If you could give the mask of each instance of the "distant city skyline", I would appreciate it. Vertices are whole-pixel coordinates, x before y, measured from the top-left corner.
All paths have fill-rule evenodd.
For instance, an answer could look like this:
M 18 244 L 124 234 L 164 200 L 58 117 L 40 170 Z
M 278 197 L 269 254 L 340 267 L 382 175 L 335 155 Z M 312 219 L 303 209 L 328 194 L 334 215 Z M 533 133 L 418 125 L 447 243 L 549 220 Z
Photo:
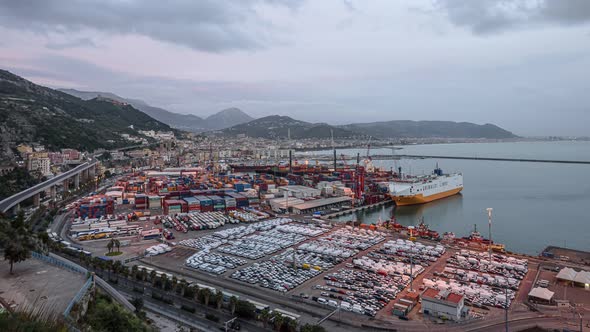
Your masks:
M 226 108 L 236 107 L 255 117 L 279 114 L 306 121 L 336 124 L 393 120 L 444 120 L 494 124 L 523 136 L 560 135 L 590 136 L 587 126 L 590 120 L 590 1 L 423 0 L 419 1 L 302 0 L 186 1 L 146 2 L 138 1 L 49 0 L 37 2 L 0 1 L 0 66 L 39 84 L 57 88 L 111 92 L 126 98 L 142 99 L 149 104 L 175 112 L 205 117 Z

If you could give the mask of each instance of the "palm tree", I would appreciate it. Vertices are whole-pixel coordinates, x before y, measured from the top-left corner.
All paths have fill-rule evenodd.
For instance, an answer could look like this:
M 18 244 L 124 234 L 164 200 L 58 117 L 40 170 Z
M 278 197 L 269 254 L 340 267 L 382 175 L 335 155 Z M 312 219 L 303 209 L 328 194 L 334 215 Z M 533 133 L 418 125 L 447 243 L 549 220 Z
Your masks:
M 170 284 L 169 280 L 166 274 L 161 274 L 160 278 L 162 286 L 161 288 L 164 290 L 168 290 L 168 287 Z
M 279 332 L 285 319 L 280 313 L 275 313 L 273 316 L 274 318 L 273 322 L 274 328 Z
M 236 308 L 238 300 L 238 298 L 234 296 L 233 296 L 229 299 L 231 315 L 233 316 L 235 313 Z
M 114 262 L 112 266 L 113 272 L 117 274 L 120 273 L 123 267 L 122 262 L 117 260 L 117 261 Z
M 131 276 L 134 278 L 138 277 L 137 276 L 138 269 L 137 265 L 133 265 L 131 268 Z
M 173 291 L 177 291 L 178 281 L 177 277 L 174 274 L 171 280 L 171 290 Z
M 215 297 L 216 306 L 218 310 L 222 308 L 221 307 L 223 303 L 223 294 L 220 290 L 216 290 Z
M 200 289 L 198 285 L 197 284 L 193 284 L 191 287 L 191 288 L 193 292 L 193 300 L 197 301 L 195 302 L 200 302 Z
M 211 292 L 209 288 L 205 288 L 202 290 L 202 294 L 205 306 L 208 306 L 211 294 Z
M 122 264 L 121 270 L 120 272 L 123 277 L 127 278 L 129 276 L 130 272 L 129 266 L 123 265 Z
M 260 319 L 262 320 L 265 330 L 267 327 L 268 322 L 271 317 L 270 311 L 267 309 L 263 309 L 260 314 Z
M 111 252 L 113 248 L 114 244 L 113 240 L 115 239 L 111 239 L 107 244 L 108 253 L 112 253 Z
M 114 244 L 117 248 L 117 252 L 120 252 L 120 246 L 121 244 L 119 240 L 117 239 L 113 239 L 114 243 Z
M 188 286 L 188 282 L 184 279 L 181 279 L 179 283 L 179 288 L 178 286 L 179 294 L 180 295 L 184 297 Z
M 155 287 L 156 278 L 156 274 L 155 270 L 152 270 L 150 273 L 150 280 L 153 286 L 154 285 Z
M 292 319 L 289 318 L 287 321 L 287 330 L 290 332 L 296 332 L 297 330 L 298 324 L 296 320 Z

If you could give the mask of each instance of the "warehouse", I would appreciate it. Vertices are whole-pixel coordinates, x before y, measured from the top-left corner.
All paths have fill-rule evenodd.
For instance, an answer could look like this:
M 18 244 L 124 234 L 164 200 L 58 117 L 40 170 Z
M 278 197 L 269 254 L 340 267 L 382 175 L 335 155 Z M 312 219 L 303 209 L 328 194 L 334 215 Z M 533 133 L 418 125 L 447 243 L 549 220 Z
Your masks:
M 304 186 L 296 185 L 291 185 L 287 186 L 283 186 L 278 188 L 283 196 L 288 193 L 290 197 L 301 198 L 308 198 L 319 197 L 321 194 L 321 190 L 314 188 Z
M 303 203 L 292 205 L 292 212 L 296 214 L 304 214 L 311 213 L 328 209 L 333 208 L 339 208 L 345 205 L 351 205 L 351 197 L 334 197 L 332 198 L 320 199 L 308 201 Z
M 453 293 L 447 290 L 440 291 L 432 288 L 428 288 L 421 294 L 423 314 L 457 321 L 464 317 L 466 313 L 467 307 L 464 306 L 464 296 L 459 294 Z
M 286 210 L 288 206 L 291 207 L 304 203 L 305 201 L 295 198 L 291 197 L 287 198 L 288 197 L 284 197 L 280 198 L 277 198 L 268 200 L 270 206 L 271 206 L 272 210 L 276 212 L 280 212 L 282 210 Z

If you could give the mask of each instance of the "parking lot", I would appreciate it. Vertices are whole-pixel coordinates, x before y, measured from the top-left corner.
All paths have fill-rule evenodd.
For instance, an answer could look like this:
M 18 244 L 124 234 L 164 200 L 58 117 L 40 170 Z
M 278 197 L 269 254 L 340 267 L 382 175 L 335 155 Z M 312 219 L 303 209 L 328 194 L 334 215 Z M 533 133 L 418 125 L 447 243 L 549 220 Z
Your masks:
M 412 242 L 399 238 L 398 233 L 384 233 L 344 226 L 320 227 L 289 220 L 283 222 L 276 221 L 234 225 L 213 231 L 203 231 L 182 242 L 173 251 L 149 258 L 153 265 L 194 275 L 213 276 L 225 282 L 240 285 L 254 294 L 280 294 L 285 297 L 295 297 L 311 306 L 322 307 L 329 310 L 339 307 L 343 310 L 337 315 L 346 320 L 371 322 L 373 318 L 383 322 L 398 320 L 392 313 L 392 307 L 396 299 L 403 297 L 409 291 L 412 274 L 414 292 L 421 292 L 427 285 L 434 288 L 445 288 L 463 293 L 476 305 L 490 305 L 485 310 L 473 307 L 473 312 L 495 313 L 506 300 L 502 286 L 507 286 L 510 290 L 508 301 L 513 299 L 527 270 L 522 270 L 522 261 L 506 256 L 498 256 L 490 263 L 486 253 L 470 252 L 446 248 L 435 242 L 424 240 Z M 408 315 L 413 319 L 422 317 L 419 303 Z M 495 302 L 477 301 L 482 293 Z

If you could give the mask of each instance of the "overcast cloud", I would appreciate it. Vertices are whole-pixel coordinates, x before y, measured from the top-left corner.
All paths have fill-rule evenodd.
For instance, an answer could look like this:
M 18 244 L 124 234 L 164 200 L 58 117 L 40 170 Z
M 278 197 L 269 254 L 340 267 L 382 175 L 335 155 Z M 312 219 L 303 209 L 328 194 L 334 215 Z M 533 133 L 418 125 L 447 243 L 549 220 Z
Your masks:
M 227 107 L 239 107 L 256 118 L 277 113 L 308 121 L 336 123 L 362 122 L 398 119 L 467 121 L 479 123 L 494 123 L 522 135 L 590 135 L 586 125 L 590 122 L 590 79 L 590 0 L 553 1 L 434 0 L 390 1 L 331 0 L 313 1 L 265 0 L 199 0 L 154 1 L 74 0 L 18 1 L 0 0 L 0 66 L 43 85 L 111 92 L 124 97 L 142 99 L 151 104 L 174 111 L 205 116 Z

